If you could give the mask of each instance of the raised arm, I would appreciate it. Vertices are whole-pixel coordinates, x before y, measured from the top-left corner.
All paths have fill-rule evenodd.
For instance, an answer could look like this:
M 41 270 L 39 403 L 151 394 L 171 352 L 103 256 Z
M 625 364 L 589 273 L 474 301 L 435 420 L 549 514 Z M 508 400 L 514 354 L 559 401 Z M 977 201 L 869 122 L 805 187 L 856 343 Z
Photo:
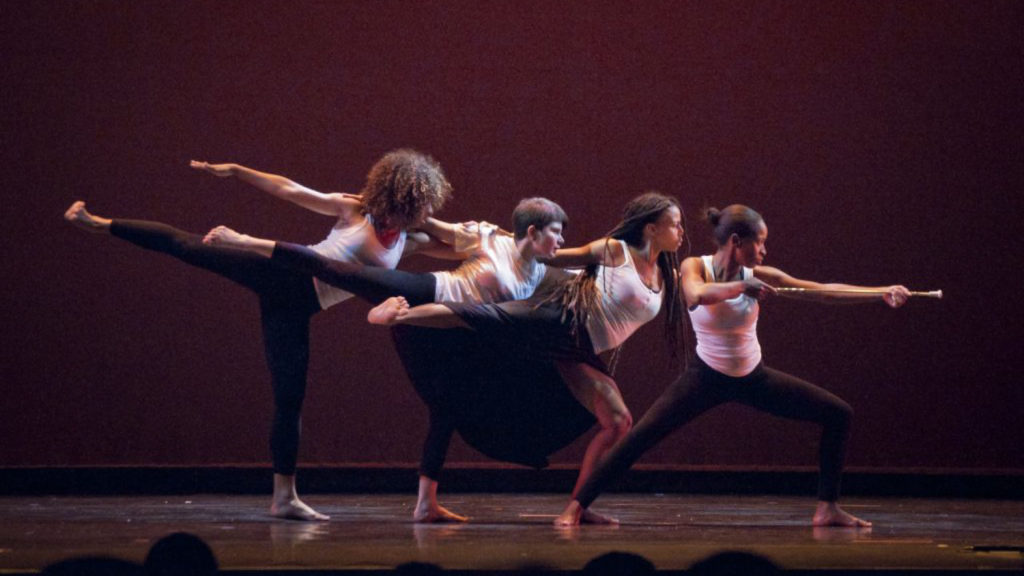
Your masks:
M 358 212 L 360 201 L 358 196 L 338 193 L 322 193 L 299 184 L 286 177 L 262 172 L 235 163 L 213 164 L 193 160 L 189 163 L 192 168 L 210 173 L 220 177 L 235 177 L 273 196 L 321 214 L 340 217 L 350 216 Z
M 795 288 L 801 288 L 812 292 L 797 293 L 791 295 L 803 299 L 829 303 L 846 303 L 850 304 L 874 302 L 881 300 L 891 307 L 896 308 L 905 304 L 910 295 L 909 289 L 901 285 L 897 285 L 873 287 L 861 286 L 838 283 L 820 283 L 807 280 L 797 279 L 774 267 L 758 266 L 753 270 L 756 277 L 776 287 Z
M 689 257 L 682 262 L 680 272 L 680 280 L 688 309 L 693 309 L 701 305 L 710 305 L 745 294 L 760 300 L 776 292 L 773 287 L 756 277 L 745 280 L 740 280 L 729 282 L 717 282 L 711 283 L 705 282 L 704 265 L 702 259 L 695 257 Z

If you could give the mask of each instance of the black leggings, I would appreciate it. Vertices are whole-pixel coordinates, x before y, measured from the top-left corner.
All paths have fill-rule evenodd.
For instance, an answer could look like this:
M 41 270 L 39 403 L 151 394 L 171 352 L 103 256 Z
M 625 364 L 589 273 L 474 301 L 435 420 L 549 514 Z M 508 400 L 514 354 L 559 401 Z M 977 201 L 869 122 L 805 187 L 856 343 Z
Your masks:
M 254 291 L 259 297 L 266 362 L 271 375 L 274 398 L 274 409 L 270 443 L 274 472 L 290 476 L 295 473 L 301 427 L 301 409 L 305 394 L 309 356 L 309 319 L 321 309 L 310 273 L 302 270 L 301 264 L 330 268 L 334 261 L 319 262 L 320 256 L 308 248 L 292 245 L 298 265 L 285 264 L 271 259 L 243 250 L 203 244 L 201 236 L 188 233 L 161 223 L 133 220 L 113 220 L 110 231 L 112 235 L 144 248 L 170 255 L 186 263 L 215 273 Z M 356 282 L 344 288 L 371 301 L 379 301 L 393 294 L 365 279 L 362 284 Z M 412 301 L 429 292 L 431 302 L 434 294 L 433 275 L 410 275 L 430 277 L 409 283 L 407 297 Z M 382 273 L 396 271 L 355 265 L 352 270 L 360 270 L 365 277 L 374 278 Z M 397 281 L 386 285 L 402 294 Z M 397 273 L 394 278 L 405 278 L 404 273 Z M 289 250 L 280 259 L 287 261 Z
M 272 258 L 276 265 L 286 267 L 291 270 L 313 276 L 327 283 L 352 293 L 373 304 L 377 304 L 393 296 L 403 295 L 411 306 L 435 302 L 436 278 L 432 273 L 417 273 L 366 265 L 360 263 L 342 262 L 325 257 L 305 246 L 284 242 L 276 242 Z
M 853 409 L 845 402 L 828 391 L 795 377 L 760 364 L 751 374 L 736 379 L 713 370 L 697 358 L 685 372 L 662 394 L 623 440 L 609 452 L 579 492 L 576 500 L 586 508 L 610 483 L 627 471 L 638 458 L 668 435 L 711 408 L 727 402 L 737 402 L 782 417 L 796 420 L 816 422 L 823 426 L 819 450 L 819 467 L 818 500 L 831 502 L 838 500 L 841 475 Z
M 305 392 L 309 353 L 309 319 L 321 309 L 310 276 L 280 268 L 266 258 L 246 251 L 202 244 L 202 236 L 188 233 L 161 223 L 133 220 L 113 220 L 110 230 L 111 234 L 143 248 L 167 254 L 191 265 L 216 273 L 255 292 L 259 298 L 266 363 L 271 375 L 274 399 L 274 409 L 270 443 L 274 472 L 291 476 L 295 472 L 301 427 L 300 414 Z
M 392 296 L 403 295 L 411 306 L 435 302 L 436 277 L 429 273 L 414 273 L 338 261 L 329 259 L 304 246 L 277 241 L 272 258 L 274 262 L 293 270 L 310 274 L 327 283 L 353 293 L 373 303 L 378 303 Z M 455 427 L 447 411 L 442 408 L 438 390 L 431 383 L 436 379 L 435 375 L 420 375 L 410 372 L 407 367 L 408 376 L 414 381 L 414 386 L 429 409 L 429 430 L 423 445 L 419 473 L 434 480 L 439 479 Z M 440 356 L 428 351 L 413 350 L 406 352 L 414 355 L 433 354 L 428 363 L 440 361 Z M 398 348 L 401 354 L 404 347 L 398 344 Z

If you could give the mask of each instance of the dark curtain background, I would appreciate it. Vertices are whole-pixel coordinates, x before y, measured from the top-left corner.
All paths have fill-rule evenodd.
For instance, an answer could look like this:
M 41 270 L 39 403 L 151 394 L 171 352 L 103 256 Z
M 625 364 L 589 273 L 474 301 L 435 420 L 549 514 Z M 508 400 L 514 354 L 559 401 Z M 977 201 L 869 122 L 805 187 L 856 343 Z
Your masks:
M 541 194 L 562 203 L 572 218 L 566 240 L 579 245 L 611 229 L 627 199 L 649 188 L 677 195 L 685 208 L 693 255 L 713 249 L 699 209 L 741 201 L 759 209 L 769 225 L 768 262 L 800 278 L 945 290 L 944 301 L 916 300 L 897 312 L 880 305 L 830 307 L 779 299 L 763 305 L 760 332 L 767 362 L 818 383 L 851 402 L 857 413 L 848 465 L 876 469 L 1022 469 L 1021 310 L 1015 281 L 1021 264 L 1023 5 L 1019 2 L 454 2 L 48 2 L 9 3 L 0 8 L 3 190 L 2 398 L 0 409 L 0 466 L 266 463 L 270 388 L 263 363 L 255 297 L 224 280 L 107 237 L 86 234 L 63 223 L 61 213 L 78 198 L 100 215 L 160 220 L 199 233 L 221 223 L 264 237 L 311 243 L 321 240 L 333 222 L 239 184 L 189 170 L 189 159 L 239 163 L 291 177 L 315 189 L 357 192 L 372 161 L 393 147 L 415 147 L 440 160 L 456 188 L 456 198 L 439 216 L 450 220 L 483 219 L 504 223 L 519 198 Z M 332 464 L 416 462 L 426 422 L 425 411 L 404 378 L 385 331 L 364 324 L 367 305 L 353 300 L 316 317 L 301 461 Z M 642 462 L 650 465 L 801 466 L 816 462 L 816 430 L 729 406 L 708 414 L 652 451 Z M 660 318 L 627 342 L 616 377 L 637 418 L 677 373 L 661 339 Z M 450 461 L 487 461 L 459 443 Z M 578 462 L 582 441 L 555 456 L 558 463 Z M 446 264 L 412 258 L 402 266 L 424 272 Z

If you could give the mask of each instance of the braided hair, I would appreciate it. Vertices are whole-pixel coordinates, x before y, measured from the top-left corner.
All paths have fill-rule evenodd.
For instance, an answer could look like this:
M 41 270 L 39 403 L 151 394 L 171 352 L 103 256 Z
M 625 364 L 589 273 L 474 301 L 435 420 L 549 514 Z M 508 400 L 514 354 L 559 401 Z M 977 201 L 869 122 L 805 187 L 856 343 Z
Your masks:
M 624 208 L 622 220 L 605 237 L 605 251 L 612 239 L 621 240 L 631 247 L 643 247 L 645 226 L 658 220 L 672 206 L 682 211 L 680 203 L 674 198 L 652 190 L 634 198 Z M 578 336 L 580 326 L 585 326 L 591 312 L 599 309 L 600 294 L 597 288 L 597 264 L 590 264 L 577 277 L 563 285 L 550 299 L 559 301 L 562 307 L 562 320 L 571 322 L 572 332 Z M 667 305 L 664 333 L 673 357 L 676 355 L 683 318 L 678 278 L 678 258 L 675 252 L 662 251 L 658 256 L 657 262 L 662 278 L 662 284 L 665 291 L 664 301 Z M 615 350 L 610 366 L 612 371 L 617 361 L 619 349 Z

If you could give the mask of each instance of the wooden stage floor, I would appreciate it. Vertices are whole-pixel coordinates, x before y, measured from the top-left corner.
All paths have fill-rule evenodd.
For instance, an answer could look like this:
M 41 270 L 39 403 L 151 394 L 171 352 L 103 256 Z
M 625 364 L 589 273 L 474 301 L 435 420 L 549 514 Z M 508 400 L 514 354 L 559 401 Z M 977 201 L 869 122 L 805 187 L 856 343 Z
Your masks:
M 306 500 L 333 519 L 323 524 L 271 520 L 265 513 L 268 497 L 203 494 L 191 496 L 73 497 L 0 497 L 0 574 L 32 573 L 53 562 L 75 556 L 106 555 L 141 562 L 152 543 L 169 532 L 192 532 L 210 543 L 223 571 L 293 572 L 320 571 L 357 573 L 388 569 L 409 561 L 429 562 L 454 571 L 510 572 L 525 565 L 539 565 L 561 573 L 579 570 L 588 560 L 610 551 L 628 551 L 648 557 L 660 571 L 683 571 L 696 561 L 722 550 L 746 550 L 765 556 L 784 569 L 798 571 L 900 573 L 907 571 L 938 571 L 950 574 L 977 571 L 1010 573 L 1024 571 L 1024 501 L 851 498 L 844 503 L 850 511 L 875 522 L 873 529 L 812 529 L 808 524 L 813 505 L 812 499 L 786 496 L 734 496 L 610 494 L 601 498 L 594 509 L 617 516 L 623 523 L 617 527 L 554 528 L 550 521 L 564 503 L 564 496 L 544 494 L 446 494 L 442 503 L 473 518 L 464 525 L 416 525 L 410 522 L 412 495 L 313 495 Z

